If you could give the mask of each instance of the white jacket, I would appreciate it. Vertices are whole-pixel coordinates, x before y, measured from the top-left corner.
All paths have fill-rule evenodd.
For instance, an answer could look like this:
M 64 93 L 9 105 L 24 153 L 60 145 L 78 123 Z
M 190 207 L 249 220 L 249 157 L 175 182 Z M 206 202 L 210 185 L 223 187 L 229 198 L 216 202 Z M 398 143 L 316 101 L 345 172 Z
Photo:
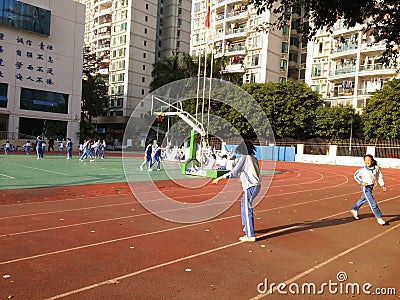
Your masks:
M 253 156 L 249 155 L 243 155 L 240 159 L 238 163 L 233 169 L 233 170 L 229 172 L 224 175 L 225 178 L 236 177 L 240 177 L 242 185 L 243 190 L 245 191 L 252 186 L 256 186 L 261 185 L 261 180 L 260 171 L 257 159 Z
M 375 166 L 371 168 L 366 167 L 366 166 L 357 170 L 354 175 L 354 179 L 360 184 L 365 183 L 368 185 L 373 185 L 377 181 L 381 187 L 384 187 L 384 183 L 382 174 L 380 170 L 380 167 L 376 165 L 377 166 Z

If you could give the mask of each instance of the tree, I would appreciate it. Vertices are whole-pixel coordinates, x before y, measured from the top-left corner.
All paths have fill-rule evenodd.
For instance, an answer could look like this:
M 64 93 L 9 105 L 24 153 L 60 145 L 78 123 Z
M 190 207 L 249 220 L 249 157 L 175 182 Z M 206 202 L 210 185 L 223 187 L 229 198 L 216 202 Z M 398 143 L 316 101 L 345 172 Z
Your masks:
M 92 123 L 93 118 L 99 116 L 103 110 L 108 104 L 107 87 L 103 76 L 98 73 L 99 69 L 103 67 L 101 62 L 103 58 L 97 58 L 94 53 L 90 53 L 89 48 L 85 47 L 84 50 L 83 73 L 82 86 L 81 117 L 81 135 L 92 134 L 94 127 Z M 91 130 L 87 131 L 89 127 Z
M 349 105 L 346 106 L 340 105 L 336 106 L 330 107 L 318 107 L 316 111 L 316 116 L 315 123 L 316 129 L 315 134 L 331 143 L 339 141 L 342 139 L 349 138 L 352 130 L 355 136 L 357 133 L 357 129 L 359 128 L 360 120 L 360 116 L 356 112 L 353 106 Z
M 289 81 L 286 83 L 274 83 L 270 82 L 266 84 L 249 84 L 242 87 L 245 90 L 260 104 L 269 120 L 276 138 L 289 137 L 299 139 L 304 139 L 314 135 L 314 128 L 316 109 L 321 106 L 323 102 L 316 92 L 312 91 L 310 87 L 304 83 L 299 81 Z
M 362 117 L 364 134 L 366 139 L 371 140 L 385 139 L 400 138 L 400 111 L 399 107 L 400 99 L 400 79 L 394 79 L 386 83 L 382 89 L 375 92 L 368 101 L 365 107 L 364 106 Z
M 182 79 L 198 77 L 199 73 L 199 61 L 198 57 L 193 57 L 186 53 L 180 53 L 172 56 L 162 58 L 153 65 L 152 75 L 153 79 L 150 85 L 150 90 L 153 91 L 169 83 Z M 234 83 L 239 84 L 241 80 L 240 77 L 233 73 L 225 73 L 223 72 L 228 62 L 228 58 L 224 56 L 223 57 L 217 58 L 213 60 L 212 77 L 214 78 L 223 79 Z M 210 77 L 211 73 L 211 65 L 212 57 L 209 53 L 204 63 L 204 57 L 200 59 L 200 75 L 202 79 L 204 75 L 204 65 L 206 62 L 206 78 Z
M 397 46 L 400 46 L 400 6 L 398 0 L 368 0 L 358 1 L 338 0 L 334 1 L 330 0 L 250 0 L 250 3 L 254 4 L 258 13 L 269 10 L 278 16 L 277 21 L 272 23 L 264 24 L 264 28 L 281 28 L 289 21 L 290 17 L 289 13 L 299 7 L 304 7 L 306 12 L 310 12 L 308 21 L 301 25 L 300 29 L 310 40 L 318 31 L 326 26 L 329 31 L 339 19 L 343 19 L 346 26 L 351 27 L 366 22 L 367 26 L 366 30 L 372 29 L 377 42 L 386 41 L 386 49 L 384 56 L 387 62 L 397 58 L 398 54 Z

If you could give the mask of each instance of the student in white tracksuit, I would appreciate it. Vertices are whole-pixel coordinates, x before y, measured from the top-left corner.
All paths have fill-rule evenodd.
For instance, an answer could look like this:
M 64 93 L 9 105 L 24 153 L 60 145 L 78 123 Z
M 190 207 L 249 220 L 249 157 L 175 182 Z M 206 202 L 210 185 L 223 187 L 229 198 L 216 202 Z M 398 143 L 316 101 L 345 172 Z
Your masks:
M 242 224 L 244 227 L 245 236 L 239 238 L 239 240 L 253 242 L 256 240 L 254 226 L 254 219 L 252 205 L 254 199 L 260 191 L 261 181 L 260 171 L 257 159 L 253 156 L 255 153 L 255 148 L 251 142 L 245 141 L 236 148 L 236 153 L 243 155 L 232 171 L 229 172 L 213 180 L 213 183 L 217 184 L 220 180 L 235 177 L 240 177 L 244 194 L 241 201 L 241 208 Z
M 364 157 L 365 167 L 359 169 L 355 172 L 354 177 L 357 182 L 361 185 L 362 191 L 362 196 L 352 208 L 351 212 L 355 219 L 359 219 L 358 215 L 358 211 L 361 206 L 367 201 L 372 211 L 377 219 L 377 221 L 380 225 L 384 225 L 387 223 L 381 218 L 382 214 L 372 194 L 373 188 L 376 182 L 381 186 L 384 191 L 386 191 L 386 187 L 385 187 L 382 174 L 379 167 L 374 159 L 372 155 L 365 155 Z

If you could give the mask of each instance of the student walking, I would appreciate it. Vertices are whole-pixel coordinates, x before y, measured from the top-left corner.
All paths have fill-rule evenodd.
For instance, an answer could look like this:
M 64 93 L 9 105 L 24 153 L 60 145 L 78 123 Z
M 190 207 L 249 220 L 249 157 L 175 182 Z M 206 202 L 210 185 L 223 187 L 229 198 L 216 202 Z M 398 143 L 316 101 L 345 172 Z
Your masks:
M 25 145 L 25 151 L 27 155 L 29 155 L 31 151 L 31 144 L 29 140 L 28 140 L 26 144 Z
M 58 146 L 59 148 L 59 155 L 62 156 L 63 154 L 64 145 L 62 141 L 61 140 Z
M 106 159 L 106 142 L 104 139 L 101 145 L 101 159 Z
M 73 144 L 71 138 L 67 138 L 67 145 L 66 143 L 67 151 L 67 159 L 72 159 L 72 148 Z
M 83 161 L 84 158 L 89 157 L 90 161 L 90 162 L 94 161 L 94 160 L 91 153 L 91 139 L 84 140 L 83 149 L 83 153 L 81 157 L 79 159 L 80 162 Z
M 43 159 L 43 144 L 42 137 L 40 136 L 38 136 L 36 141 L 36 145 L 37 159 Z
M 358 212 L 359 208 L 367 201 L 373 213 L 377 219 L 377 221 L 380 225 L 384 225 L 387 223 L 381 218 L 382 214 L 372 194 L 373 189 L 376 182 L 382 187 L 383 191 L 386 191 L 386 187 L 385 187 L 382 174 L 380 168 L 375 160 L 372 155 L 367 154 L 363 157 L 364 159 L 365 167 L 359 169 L 355 172 L 354 177 L 357 182 L 361 185 L 362 196 L 352 208 L 351 212 L 354 218 L 358 220 L 359 219 Z
M 145 150 L 144 156 L 144 160 L 140 167 L 140 170 L 143 170 L 143 168 L 148 162 L 148 168 L 149 170 L 152 163 L 152 153 L 153 149 L 152 144 L 153 143 L 149 142 Z
M 235 177 L 240 177 L 243 190 L 243 195 L 241 201 L 241 210 L 242 224 L 244 227 L 245 236 L 239 238 L 240 241 L 252 242 L 256 241 L 254 226 L 254 220 L 252 202 L 259 192 L 261 187 L 261 181 L 260 170 L 257 159 L 255 157 L 255 146 L 249 141 L 243 141 L 236 149 L 236 153 L 242 155 L 239 161 L 233 169 L 233 170 L 213 180 L 213 184 L 218 184 L 219 180 Z
M 7 140 L 5 144 L 5 154 L 8 155 L 11 151 L 11 143 Z
M 153 154 L 152 153 L 152 158 L 151 163 L 148 170 L 151 171 L 152 171 L 152 167 L 157 161 L 157 171 L 160 171 L 162 150 L 161 147 L 161 143 L 159 142 L 157 142 L 156 147 Z

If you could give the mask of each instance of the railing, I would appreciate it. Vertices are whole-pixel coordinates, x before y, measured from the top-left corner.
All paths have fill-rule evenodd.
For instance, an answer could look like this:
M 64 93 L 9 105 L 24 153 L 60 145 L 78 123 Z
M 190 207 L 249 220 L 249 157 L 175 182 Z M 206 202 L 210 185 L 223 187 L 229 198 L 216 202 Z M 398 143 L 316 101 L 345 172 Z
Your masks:
M 355 50 L 359 47 L 358 46 L 356 43 L 352 43 L 348 45 L 342 45 L 337 47 L 337 48 L 334 49 L 333 48 L 331 53 L 338 53 L 348 51 Z
M 339 75 L 347 74 L 352 73 L 354 73 L 356 71 L 356 67 L 354 66 L 350 66 L 352 67 L 347 67 L 334 70 L 335 71 L 330 71 L 330 76 Z
M 376 63 L 378 64 L 371 64 L 361 65 L 359 69 L 361 71 L 368 71 L 377 70 L 394 69 L 381 63 Z
M 226 52 L 230 52 L 245 51 L 246 49 L 246 47 L 244 46 L 236 46 L 235 44 L 235 46 L 227 48 Z
M 227 32 L 228 35 L 241 33 L 245 33 L 247 32 L 247 28 L 245 27 L 246 28 L 231 29 L 230 28 Z
M 248 11 L 246 10 L 241 10 L 239 11 L 234 11 L 227 14 L 227 18 L 229 18 L 239 16 L 244 16 L 244 17 L 248 15 Z

